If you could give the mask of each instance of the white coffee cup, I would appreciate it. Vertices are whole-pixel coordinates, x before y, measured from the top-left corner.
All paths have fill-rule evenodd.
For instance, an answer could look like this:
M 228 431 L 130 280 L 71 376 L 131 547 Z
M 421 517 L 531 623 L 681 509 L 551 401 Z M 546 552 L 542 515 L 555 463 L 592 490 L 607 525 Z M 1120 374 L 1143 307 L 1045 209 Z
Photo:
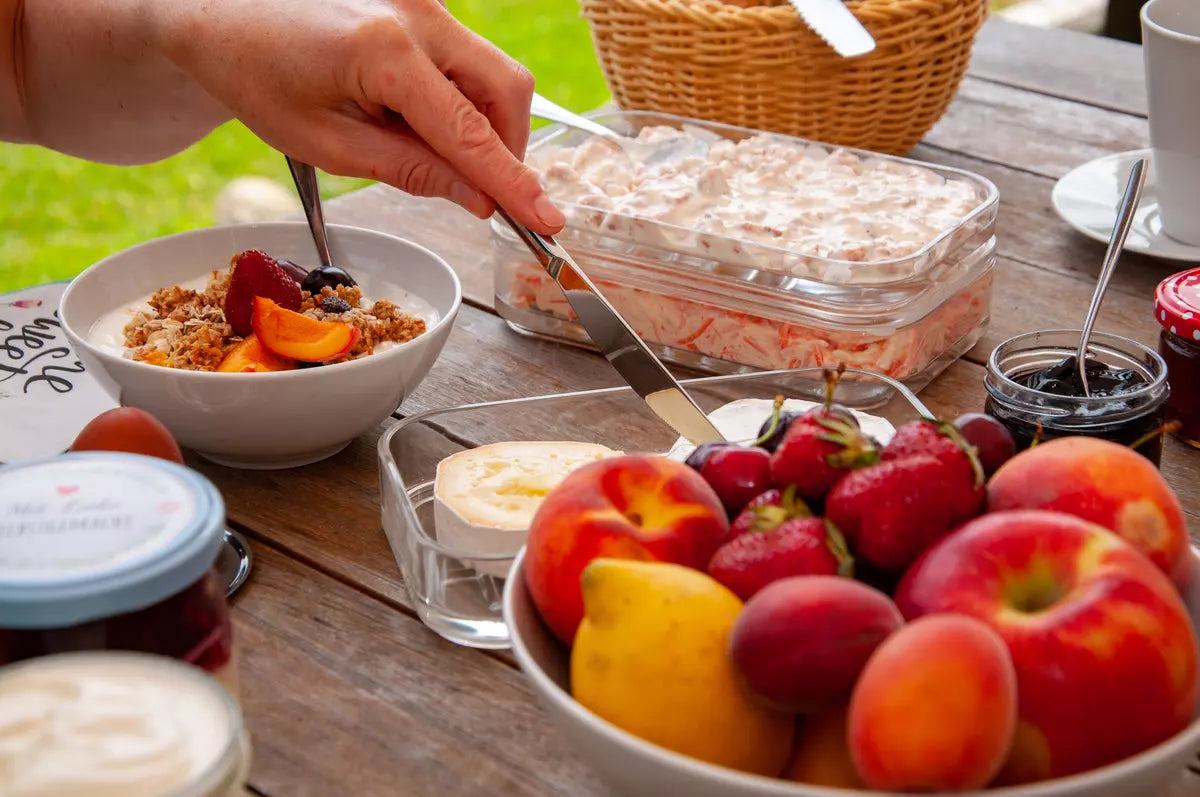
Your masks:
M 1153 166 L 1163 232 L 1182 243 L 1200 245 L 1200 0 L 1152 0 L 1142 7 L 1141 13 Z

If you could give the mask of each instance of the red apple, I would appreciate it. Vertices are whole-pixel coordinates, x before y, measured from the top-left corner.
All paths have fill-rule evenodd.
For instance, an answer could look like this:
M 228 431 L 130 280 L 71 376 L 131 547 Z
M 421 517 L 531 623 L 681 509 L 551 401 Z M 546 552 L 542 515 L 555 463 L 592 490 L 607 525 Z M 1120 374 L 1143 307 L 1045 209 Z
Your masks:
M 730 638 L 730 655 L 739 676 L 751 693 L 770 706 L 795 713 L 812 713 L 847 704 L 859 674 L 878 645 L 904 623 L 900 613 L 889 597 L 871 587 L 840 576 L 792 576 L 767 585 L 749 600 L 734 625 Z
M 1197 700 L 1197 639 L 1188 613 L 1174 585 L 1146 556 L 1103 527 L 1064 513 L 1041 510 L 1015 510 L 988 514 L 969 522 L 925 553 L 901 580 L 895 600 L 907 619 L 935 612 L 958 612 L 984 621 L 1000 634 L 1011 653 L 1018 681 L 1019 719 L 1013 750 L 998 781 L 1003 784 L 1030 782 L 1085 771 L 1129 757 L 1169 738 L 1192 722 Z
M 658 455 L 627 455 L 604 459 L 576 469 L 544 498 L 532 521 L 525 551 L 524 573 L 532 599 L 543 620 L 564 643 L 571 644 L 584 613 L 580 577 L 587 564 L 598 557 L 667 562 L 704 571 L 711 557 L 727 536 L 729 523 L 720 500 L 705 480 L 687 465 Z
M 1182 589 L 1186 589 L 1190 568 L 1189 538 L 1181 505 L 1155 465 L 1133 449 L 1093 437 L 1065 437 L 1040 444 L 1007 461 L 993 476 L 987 486 L 987 502 L 989 510 L 1026 509 L 1049 509 L 1074 515 L 1108 528 L 1144 553 Z

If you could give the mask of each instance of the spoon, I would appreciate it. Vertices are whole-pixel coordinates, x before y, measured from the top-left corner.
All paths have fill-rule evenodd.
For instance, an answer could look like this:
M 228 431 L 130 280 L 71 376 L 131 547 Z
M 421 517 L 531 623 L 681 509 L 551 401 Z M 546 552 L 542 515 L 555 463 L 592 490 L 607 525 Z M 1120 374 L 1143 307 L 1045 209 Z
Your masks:
M 648 144 L 613 130 L 572 112 L 535 93 L 531 103 L 531 116 L 560 123 L 592 134 L 613 145 L 631 158 L 649 167 L 690 157 L 705 157 L 708 152 L 708 143 L 702 139 L 692 135 L 685 135 L 656 144 Z
M 325 284 L 355 286 L 355 281 L 342 269 L 333 265 L 320 197 L 317 170 L 311 165 L 285 156 L 307 219 L 321 266 L 309 273 L 302 283 L 302 288 L 315 294 L 320 292 L 321 286 Z
M 1076 359 L 1079 374 L 1085 397 L 1091 397 L 1086 372 L 1086 360 L 1088 343 L 1101 305 L 1125 242 L 1141 197 L 1144 182 L 1146 159 L 1140 159 L 1134 163 L 1118 212 L 1118 217 L 1111 236 L 1096 288 L 1083 326 Z

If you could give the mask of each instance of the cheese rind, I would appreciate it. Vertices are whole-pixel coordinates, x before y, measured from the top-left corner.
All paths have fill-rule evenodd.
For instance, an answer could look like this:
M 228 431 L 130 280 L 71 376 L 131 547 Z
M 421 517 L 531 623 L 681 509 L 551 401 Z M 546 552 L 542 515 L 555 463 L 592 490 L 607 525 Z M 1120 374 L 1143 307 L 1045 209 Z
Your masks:
M 545 496 L 575 468 L 622 453 L 597 444 L 563 441 L 515 441 L 490 444 L 462 451 L 443 459 L 437 467 L 434 490 L 434 516 L 439 543 L 465 553 L 514 555 L 525 542 L 532 519 Z M 509 563 L 505 561 L 472 560 L 470 564 L 478 571 L 501 577 L 506 575 Z

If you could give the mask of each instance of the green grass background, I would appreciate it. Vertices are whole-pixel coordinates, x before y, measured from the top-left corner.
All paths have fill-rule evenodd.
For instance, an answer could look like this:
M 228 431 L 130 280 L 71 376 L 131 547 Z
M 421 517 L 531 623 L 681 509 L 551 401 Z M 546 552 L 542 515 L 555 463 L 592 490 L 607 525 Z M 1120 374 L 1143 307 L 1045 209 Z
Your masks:
M 166 160 L 145 166 L 118 167 L 95 164 L 35 147 L 0 144 L 0 293 L 52 280 L 69 278 L 107 254 L 149 238 L 212 224 L 215 196 L 228 181 L 242 175 L 263 175 L 277 180 L 290 189 L 291 183 L 284 160 L 238 123 L 226 124 L 186 151 Z M 576 0 L 449 0 L 449 8 L 464 24 L 490 39 L 536 74 L 540 93 L 575 111 L 600 105 L 609 96 L 600 74 L 585 23 L 580 19 Z M 331 197 L 369 183 L 365 181 L 323 176 L 323 196 Z

